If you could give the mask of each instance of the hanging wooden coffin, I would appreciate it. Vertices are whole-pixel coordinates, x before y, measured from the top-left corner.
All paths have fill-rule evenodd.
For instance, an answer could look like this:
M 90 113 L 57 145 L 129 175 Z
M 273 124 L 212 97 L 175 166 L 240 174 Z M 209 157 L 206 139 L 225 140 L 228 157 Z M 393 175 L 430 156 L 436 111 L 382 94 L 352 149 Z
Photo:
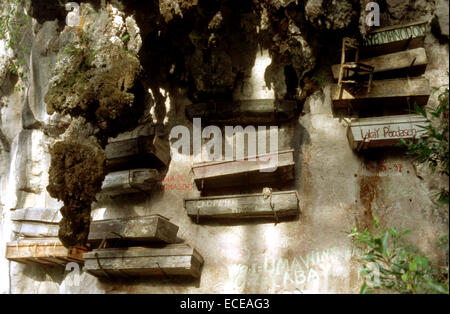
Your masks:
M 158 136 L 141 136 L 139 137 L 133 138 L 111 142 L 106 146 L 105 151 L 107 160 L 106 165 L 108 171 L 113 171 L 134 168 L 139 168 L 158 167 L 162 165 L 168 165 L 170 158 L 170 149 L 168 141 L 165 141 Z
M 428 21 L 420 21 L 417 22 L 401 25 L 392 26 L 376 29 L 367 34 L 363 40 L 362 45 L 362 52 L 365 54 L 376 55 L 398 52 L 402 50 L 423 47 L 424 43 L 424 39 L 428 28 Z
M 194 176 L 194 180 L 199 190 L 203 190 L 216 189 L 226 187 L 230 187 L 250 185 L 249 186 L 277 183 L 277 184 L 289 182 L 295 178 L 294 171 L 295 166 L 293 150 L 278 151 L 280 152 L 258 155 L 252 161 L 250 157 L 243 160 L 223 161 L 218 161 L 198 163 L 193 165 L 192 169 Z
M 136 193 L 141 192 L 146 192 L 152 190 L 157 186 L 159 178 L 159 172 L 154 169 L 133 169 L 127 170 L 114 172 L 107 174 L 104 180 L 102 185 L 102 189 L 100 193 L 105 195 L 114 196 L 124 194 Z
M 408 99 L 409 99 L 411 107 L 413 103 L 417 103 L 419 106 L 423 106 L 427 104 L 430 94 L 430 90 L 429 81 L 424 78 L 406 78 L 402 79 L 376 80 L 372 82 L 371 90 L 368 94 L 366 87 L 356 91 L 346 87 L 342 89 L 342 94 L 339 93 L 339 89 L 337 84 L 332 85 L 331 90 L 331 95 L 334 108 L 345 108 L 350 105 L 356 107 L 362 104 L 377 105 L 377 106 L 388 105 L 396 105 L 407 104 Z
M 59 209 L 41 208 L 24 208 L 11 211 L 12 228 L 13 232 L 20 237 L 31 238 L 41 238 L 58 237 L 59 223 L 62 217 L 60 213 Z
M 377 73 L 390 72 L 397 72 L 404 69 L 407 74 L 410 70 L 416 75 L 420 74 L 424 72 L 428 61 L 425 49 L 423 48 L 412 49 L 398 52 L 365 59 L 360 60 L 359 62 L 369 66 L 374 67 L 375 76 Z M 340 64 L 336 64 L 332 66 L 333 78 L 338 79 L 340 67 Z
M 52 239 L 34 239 L 11 242 L 7 243 L 6 252 L 6 259 L 20 263 L 29 264 L 33 263 L 52 266 L 64 266 L 69 262 L 75 262 L 80 263 L 84 262 L 82 254 L 88 251 L 86 249 L 78 248 L 66 249 L 58 239 Z
M 193 118 L 200 118 L 211 123 L 243 124 L 252 123 L 260 123 L 283 122 L 291 119 L 297 114 L 297 105 L 296 101 L 267 99 L 258 99 L 254 100 L 222 101 L 192 104 L 186 107 L 186 116 L 192 121 Z
M 426 118 L 418 115 L 401 115 L 397 116 L 387 116 L 381 117 L 360 119 L 350 124 L 348 128 L 347 134 L 349 142 L 352 148 L 357 150 L 372 147 L 383 147 L 390 146 L 398 142 L 399 139 L 418 139 L 424 135 L 424 131 L 423 127 L 428 125 Z
M 188 215 L 193 218 L 249 218 L 272 217 L 276 219 L 289 216 L 296 216 L 299 212 L 299 201 L 296 191 L 285 191 L 281 192 L 273 192 L 269 195 L 259 194 L 230 195 L 224 196 L 204 197 L 193 199 L 185 199 L 184 204 Z
M 203 259 L 199 253 L 188 245 L 184 244 L 171 244 L 161 248 L 134 247 L 126 248 L 119 248 L 97 249 L 85 254 L 84 255 L 85 263 L 84 270 L 93 275 L 99 277 L 105 277 L 109 279 L 116 277 L 123 277 L 164 276 L 177 276 L 181 275 L 186 276 L 200 277 L 201 267 L 203 263 Z
M 96 247 L 104 240 L 118 244 L 134 245 L 138 244 L 142 245 L 148 243 L 154 242 L 175 243 L 177 237 L 178 227 L 163 216 L 157 215 L 147 216 L 139 217 L 93 221 L 90 226 L 90 231 L 88 241 L 91 245 L 91 247 Z

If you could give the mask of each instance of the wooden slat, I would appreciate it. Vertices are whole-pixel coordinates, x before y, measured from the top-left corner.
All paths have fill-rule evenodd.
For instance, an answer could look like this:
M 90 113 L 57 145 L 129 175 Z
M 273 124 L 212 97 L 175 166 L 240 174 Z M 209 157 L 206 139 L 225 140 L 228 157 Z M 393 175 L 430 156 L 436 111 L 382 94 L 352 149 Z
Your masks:
M 259 99 L 256 100 L 222 101 L 193 104 L 186 106 L 186 114 L 189 119 L 200 118 L 211 123 L 243 124 L 250 123 L 265 123 L 286 121 L 292 119 L 297 113 L 297 101 L 266 99 Z
M 155 169 L 133 169 L 127 170 L 114 172 L 107 174 L 103 182 L 102 187 L 101 194 L 113 196 L 117 195 L 135 193 L 153 190 L 156 186 L 158 182 L 159 176 L 159 172 Z
M 143 125 L 140 125 L 134 129 L 133 130 L 122 133 L 113 138 L 108 138 L 108 143 L 111 143 L 133 139 L 140 137 L 145 137 L 154 136 L 155 134 L 155 126 L 152 124 L 147 124 Z
M 380 105 L 399 105 L 402 103 L 407 103 L 407 99 L 409 96 L 411 107 L 414 102 L 421 106 L 426 105 L 430 95 L 430 90 L 429 81 L 424 78 L 414 78 L 397 79 L 373 81 L 371 92 L 367 94 L 367 89 L 363 88 L 361 92 L 357 94 L 352 94 L 347 87 L 343 89 L 342 95 L 339 95 L 339 89 L 336 83 L 331 86 L 331 95 L 334 108 L 346 108 L 348 105 L 357 106 L 361 104 Z
M 265 198 L 263 194 L 232 195 L 224 196 L 205 197 L 185 200 L 185 206 L 187 213 L 190 217 L 225 218 L 243 218 L 270 217 L 276 218 L 297 215 L 299 211 L 298 197 L 296 191 L 287 191 L 285 192 L 273 192 L 271 197 Z
M 90 226 L 90 231 L 88 241 L 93 247 L 98 246 L 103 239 L 121 239 L 129 243 L 142 243 L 154 242 L 175 243 L 177 237 L 178 227 L 163 216 L 157 215 L 151 215 L 153 216 L 137 217 L 122 219 L 114 219 L 97 221 L 93 221 Z
M 378 55 L 396 52 L 408 49 L 423 47 L 424 43 L 424 39 L 428 29 L 428 22 L 426 21 L 417 22 L 403 25 L 392 26 L 375 30 L 367 34 L 363 40 L 362 45 L 362 54 L 369 55 Z
M 361 60 L 358 62 L 369 65 L 374 67 L 374 73 L 379 73 L 411 68 L 412 70 L 415 69 L 420 68 L 424 71 L 428 61 L 425 49 L 423 48 L 417 48 L 389 54 Z M 332 68 L 333 75 L 335 79 L 338 79 L 340 64 L 334 64 Z
M 399 116 L 387 116 L 383 117 L 359 119 L 359 120 L 351 123 L 348 128 L 347 134 L 350 144 L 353 149 L 363 149 L 371 147 L 383 147 L 390 146 L 398 142 L 399 139 L 409 139 L 422 137 L 424 133 L 424 129 L 419 126 L 426 126 L 427 122 L 424 117 L 417 115 L 401 115 Z
M 268 184 L 276 182 L 287 182 L 294 179 L 294 169 L 295 165 L 293 153 L 293 150 L 286 150 L 273 153 L 260 155 L 254 160 L 249 160 L 250 158 L 242 160 L 226 161 L 219 161 L 198 163 L 193 165 L 192 169 L 194 176 L 194 180 L 199 190 L 208 189 L 214 189 L 232 186 Z M 263 172 L 259 170 L 275 168 L 276 166 L 276 170 L 272 172 Z M 278 158 L 277 165 L 273 164 L 270 160 L 274 160 Z
M 203 259 L 197 251 L 185 244 L 172 244 L 162 248 L 156 248 L 134 247 L 121 249 L 117 248 L 111 249 L 97 249 L 85 254 L 84 253 L 85 265 L 84 269 L 89 273 L 95 276 L 101 277 L 132 276 L 171 275 L 188 275 L 196 277 L 200 277 L 200 268 L 203 263 Z
M 58 239 L 33 239 L 31 240 L 26 240 L 11 242 L 7 242 L 6 253 L 6 258 L 9 260 L 26 263 L 36 263 L 52 265 L 63 265 L 61 258 L 62 259 L 72 260 L 78 262 L 83 262 L 82 254 L 88 251 L 80 248 L 66 249 Z
M 170 161 L 170 149 L 168 141 L 165 141 L 157 136 L 140 136 L 142 137 L 132 138 L 125 140 L 111 142 L 106 146 L 105 151 L 107 159 L 106 164 L 108 171 L 130 169 L 130 167 L 138 167 L 142 168 L 151 167 L 157 167 L 161 165 L 167 165 Z

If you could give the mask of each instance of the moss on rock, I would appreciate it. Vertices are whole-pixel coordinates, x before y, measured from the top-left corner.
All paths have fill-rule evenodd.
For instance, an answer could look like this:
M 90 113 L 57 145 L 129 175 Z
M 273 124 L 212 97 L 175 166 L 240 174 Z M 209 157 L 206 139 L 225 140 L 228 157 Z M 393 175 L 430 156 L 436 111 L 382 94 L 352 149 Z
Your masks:
M 86 245 L 90 222 L 91 203 L 95 200 L 96 193 L 100 191 L 105 175 L 104 169 L 105 159 L 105 154 L 102 148 L 96 143 L 87 139 L 56 142 L 51 151 L 51 164 L 49 170 L 49 183 L 47 189 L 51 196 L 63 201 L 64 205 L 61 209 L 61 213 L 63 217 L 60 223 L 59 238 L 66 247 L 81 246 Z
M 109 44 L 97 49 L 90 48 L 84 41 L 64 49 L 61 54 L 59 62 L 55 70 L 55 77 L 44 99 L 47 105 L 47 114 L 56 112 L 73 116 L 82 116 L 98 127 L 107 137 L 127 130 L 130 125 L 124 117 L 133 117 L 139 106 L 134 106 L 135 98 L 134 91 L 136 82 L 140 75 L 142 70 L 139 59 L 133 54 L 118 45 Z

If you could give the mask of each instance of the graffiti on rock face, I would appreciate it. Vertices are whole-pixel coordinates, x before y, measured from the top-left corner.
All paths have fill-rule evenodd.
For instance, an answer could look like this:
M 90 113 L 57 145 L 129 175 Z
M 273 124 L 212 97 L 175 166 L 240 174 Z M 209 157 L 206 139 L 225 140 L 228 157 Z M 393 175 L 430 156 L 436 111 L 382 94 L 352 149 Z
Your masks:
M 400 176 L 406 174 L 405 168 L 403 164 L 399 162 L 388 162 L 384 159 L 377 161 L 366 161 L 364 165 L 364 171 L 365 175 L 391 176 Z
M 331 277 L 341 277 L 346 275 L 348 270 L 344 269 L 349 266 L 351 256 L 358 255 L 358 252 L 342 247 L 333 247 L 328 249 L 320 251 L 312 251 L 305 255 L 298 255 L 290 258 L 286 258 L 273 256 L 262 256 L 260 263 L 242 264 L 233 264 L 229 269 L 229 281 L 233 289 L 238 292 L 264 289 L 269 287 L 273 290 L 290 291 L 302 291 L 307 288 L 312 286 L 317 287 L 326 287 Z M 356 265 L 358 281 L 360 277 L 360 268 Z

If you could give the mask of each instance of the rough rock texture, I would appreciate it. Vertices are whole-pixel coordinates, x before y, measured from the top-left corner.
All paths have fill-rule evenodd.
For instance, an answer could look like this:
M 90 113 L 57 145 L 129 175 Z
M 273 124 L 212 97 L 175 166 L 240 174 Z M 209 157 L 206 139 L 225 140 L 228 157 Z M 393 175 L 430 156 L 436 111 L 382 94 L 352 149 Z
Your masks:
M 433 22 L 432 26 L 435 27 L 439 34 L 448 40 L 449 38 L 449 14 L 448 16 L 449 8 L 449 1 L 447 0 L 438 0 L 436 4 L 435 17 L 433 20 Z
M 65 140 L 57 143 L 52 147 L 48 191 L 51 196 L 63 201 L 65 205 L 60 209 L 63 217 L 60 223 L 59 238 L 66 247 L 85 246 L 89 232 L 91 204 L 95 199 L 96 193 L 100 191 L 105 174 L 103 167 L 105 158 L 102 148 L 96 144 L 97 140 L 105 146 L 108 137 L 116 135 L 137 125 L 144 106 L 136 101 L 135 95 L 137 82 L 142 70 L 140 63 L 134 50 L 140 48 L 136 25 L 129 18 L 127 23 L 115 7 L 108 7 L 107 14 L 98 13 L 88 4 L 81 7 L 82 16 L 79 27 L 73 28 L 65 28 L 59 38 L 59 52 L 47 93 L 44 98 L 47 113 L 51 116 L 54 112 L 75 117 L 82 117 L 95 128 L 96 140 L 85 140 L 89 134 L 73 134 L 73 130 L 79 130 L 84 128 L 77 123 L 65 136 Z M 102 35 L 98 31 L 90 32 L 91 28 L 100 25 L 109 29 Z M 125 42 L 131 38 L 133 44 L 128 51 Z M 126 30 L 129 25 L 131 34 L 127 34 Z
M 133 111 L 135 97 L 132 90 L 141 71 L 139 60 L 132 53 L 112 44 L 103 46 L 98 50 L 86 47 L 86 43 L 82 42 L 72 46 L 67 45 L 55 69 L 56 74 L 44 99 L 47 104 L 47 113 L 51 114 L 56 111 L 61 114 L 69 114 L 73 116 L 81 115 L 100 127 L 101 131 L 107 134 L 116 134 L 127 129 L 128 125 L 126 119 L 128 117 L 136 122 L 137 119 L 132 116 L 138 116 L 140 111 Z M 71 37 L 84 36 L 84 32 L 80 34 L 69 30 Z
M 358 19 L 360 10 L 358 0 L 307 0 L 305 6 L 305 14 L 308 21 L 318 28 L 330 29 L 334 30 L 343 29 L 349 27 L 354 21 Z
M 84 140 L 82 141 L 65 141 L 55 143 L 51 151 L 51 164 L 49 170 L 49 183 L 47 189 L 51 196 L 63 201 L 64 205 L 61 209 L 61 213 L 63 217 L 60 223 L 59 237 L 66 247 L 82 246 L 86 245 L 90 222 L 91 204 L 95 199 L 96 193 L 100 191 L 105 174 L 104 173 L 105 154 L 99 145 L 94 142 Z

